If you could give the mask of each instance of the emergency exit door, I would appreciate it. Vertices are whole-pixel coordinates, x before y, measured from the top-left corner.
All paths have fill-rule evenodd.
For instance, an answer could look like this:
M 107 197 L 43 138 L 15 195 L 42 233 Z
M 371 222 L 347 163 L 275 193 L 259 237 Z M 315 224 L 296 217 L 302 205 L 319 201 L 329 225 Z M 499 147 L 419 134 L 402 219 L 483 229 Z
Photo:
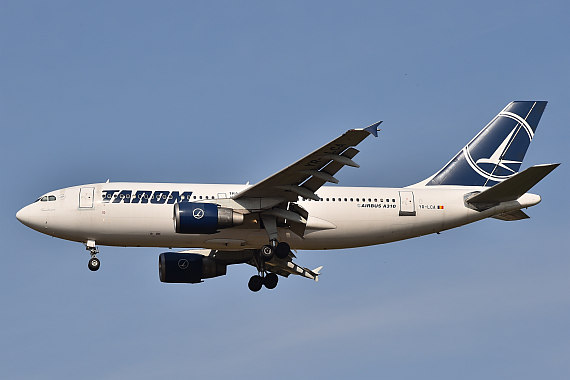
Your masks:
M 412 191 L 399 191 L 400 201 L 400 207 L 399 216 L 415 216 L 416 214 L 414 196 Z

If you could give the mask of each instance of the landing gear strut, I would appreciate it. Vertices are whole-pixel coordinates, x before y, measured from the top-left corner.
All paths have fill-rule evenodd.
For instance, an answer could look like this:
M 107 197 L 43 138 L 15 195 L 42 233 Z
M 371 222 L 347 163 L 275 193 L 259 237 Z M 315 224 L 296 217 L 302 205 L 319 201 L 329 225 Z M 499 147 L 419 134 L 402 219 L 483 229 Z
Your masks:
M 274 215 L 262 214 L 261 218 L 269 239 L 269 244 L 264 246 L 254 254 L 253 261 L 258 270 L 258 274 L 251 277 L 248 283 L 248 286 L 251 291 L 258 292 L 263 285 L 268 289 L 273 289 L 277 286 L 278 280 L 277 274 L 266 271 L 266 263 L 272 260 L 276 256 L 279 260 L 286 259 L 289 255 L 290 251 L 290 247 L 288 243 L 278 241 L 277 219 Z
M 91 258 L 90 259 L 88 263 L 88 268 L 92 271 L 97 271 L 100 267 L 100 260 L 96 258 L 96 254 L 99 253 L 98 249 L 94 240 L 88 240 L 86 243 L 86 248 L 90 253 Z

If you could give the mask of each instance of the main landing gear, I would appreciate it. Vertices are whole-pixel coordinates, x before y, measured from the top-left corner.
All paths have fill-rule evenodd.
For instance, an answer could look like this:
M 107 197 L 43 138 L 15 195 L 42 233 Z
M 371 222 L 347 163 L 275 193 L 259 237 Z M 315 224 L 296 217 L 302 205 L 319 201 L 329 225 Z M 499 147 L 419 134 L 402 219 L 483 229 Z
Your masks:
M 283 242 L 279 242 L 278 244 L 276 240 L 272 240 L 270 245 L 265 245 L 261 248 L 260 252 L 261 258 L 265 261 L 270 261 L 275 255 L 280 259 L 285 259 L 289 255 L 290 249 L 289 243 Z
M 277 274 L 271 272 L 267 272 L 263 277 L 260 275 L 255 275 L 251 277 L 248 283 L 248 286 L 251 291 L 256 292 L 260 290 L 264 285 L 268 289 L 273 289 L 277 286 L 278 278 Z
M 91 258 L 89 260 L 88 264 L 88 268 L 92 271 L 97 271 L 100 267 L 100 261 L 96 256 L 97 253 L 99 253 L 98 249 L 94 240 L 88 240 L 86 243 L 86 248 L 90 253 Z
M 251 277 L 248 283 L 248 286 L 251 291 L 256 292 L 260 290 L 264 286 L 268 289 L 274 289 L 278 283 L 278 277 L 276 273 L 266 271 L 265 262 L 272 260 L 274 256 L 278 257 L 280 259 L 284 259 L 288 257 L 290 250 L 289 244 L 282 242 L 277 243 L 277 240 L 272 240 L 270 245 L 264 245 L 258 252 L 258 254 L 254 255 L 254 261 L 259 273 Z

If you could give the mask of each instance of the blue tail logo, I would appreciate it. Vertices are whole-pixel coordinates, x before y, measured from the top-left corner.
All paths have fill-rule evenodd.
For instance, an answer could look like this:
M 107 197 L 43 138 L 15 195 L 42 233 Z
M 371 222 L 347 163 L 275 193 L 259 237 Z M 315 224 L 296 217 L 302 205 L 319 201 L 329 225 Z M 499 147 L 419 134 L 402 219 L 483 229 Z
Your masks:
M 546 105 L 546 101 L 517 101 L 509 104 L 466 145 L 449 163 L 429 180 L 428 185 L 491 186 L 515 175 L 519 170 L 527 150 L 534 136 L 535 131 Z

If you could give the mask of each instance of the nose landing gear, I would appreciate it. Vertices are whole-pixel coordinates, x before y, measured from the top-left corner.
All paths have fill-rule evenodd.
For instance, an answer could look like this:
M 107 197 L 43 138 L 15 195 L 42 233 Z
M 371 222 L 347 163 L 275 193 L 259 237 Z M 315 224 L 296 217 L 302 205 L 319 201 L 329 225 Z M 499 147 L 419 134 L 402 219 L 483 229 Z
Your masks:
M 99 269 L 100 265 L 100 260 L 95 257 L 93 257 L 89 260 L 88 264 L 88 268 L 92 271 L 96 271 Z
M 94 240 L 89 240 L 85 243 L 86 247 L 86 248 L 90 253 L 91 258 L 90 259 L 88 263 L 88 268 L 92 271 L 97 271 L 100 267 L 100 260 L 96 258 L 96 254 L 100 252 L 99 251 Z

